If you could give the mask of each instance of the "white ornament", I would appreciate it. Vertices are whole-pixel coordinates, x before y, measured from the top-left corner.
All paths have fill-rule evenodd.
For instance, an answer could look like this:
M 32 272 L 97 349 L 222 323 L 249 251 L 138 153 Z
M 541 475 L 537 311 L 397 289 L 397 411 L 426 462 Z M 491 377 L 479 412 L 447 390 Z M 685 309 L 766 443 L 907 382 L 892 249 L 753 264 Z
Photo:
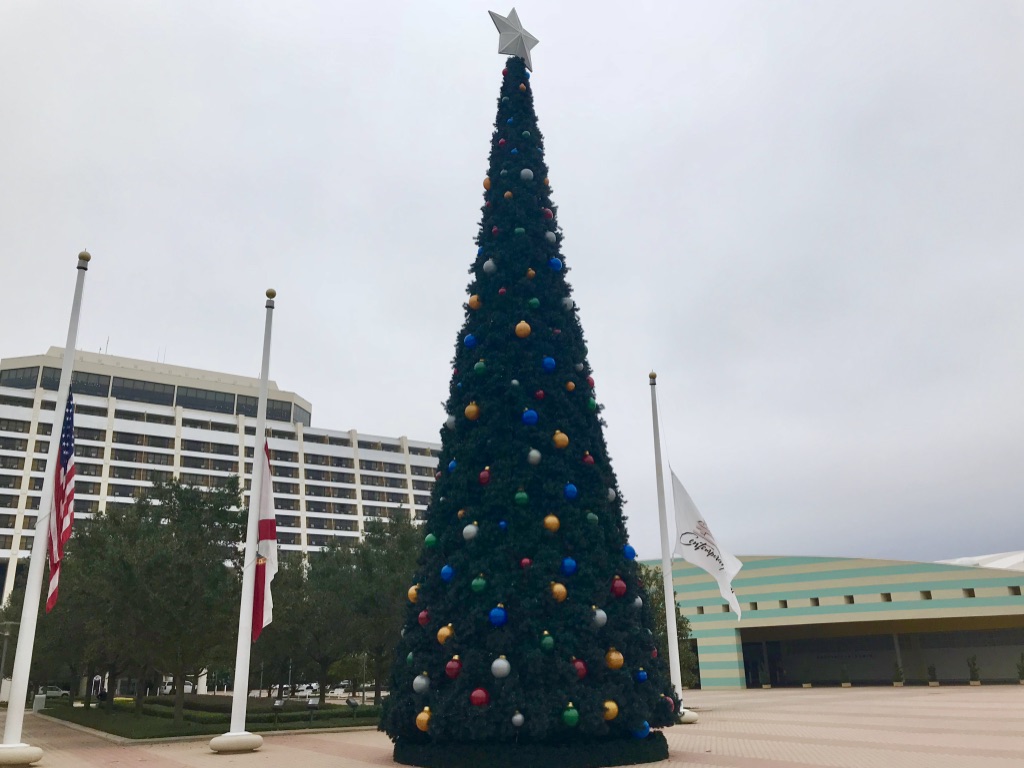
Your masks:
M 513 379 L 512 381 L 511 379 L 511 385 L 514 386 L 519 386 L 519 382 L 517 379 Z
M 522 181 L 532 181 L 534 177 L 533 170 L 526 168 L 521 170 L 520 176 Z
M 429 677 L 425 674 L 420 674 L 415 677 L 412 686 L 415 693 L 422 694 L 428 692 L 430 689 L 430 682 Z
M 479 531 L 478 527 L 474 522 L 465 526 L 463 530 L 463 536 L 466 541 L 470 541 L 474 539 Z
M 497 271 L 497 266 L 493 259 L 488 258 L 484 263 L 482 268 L 485 274 L 492 275 Z
M 499 33 L 499 53 L 516 56 L 523 58 L 528 69 L 532 71 L 532 65 L 530 50 L 538 44 L 539 40 L 523 29 L 517 13 L 513 8 L 506 18 L 492 11 L 488 11 Z
M 491 671 L 493 676 L 500 679 L 509 676 L 511 669 L 511 665 L 504 657 L 500 657 L 492 662 Z
M 609 487 L 607 495 L 609 501 L 614 501 L 617 495 L 615 489 Z
M 528 463 L 535 466 L 539 464 L 541 460 L 542 456 L 539 450 L 535 449 L 531 449 L 528 453 Z
M 633 607 L 638 610 L 643 607 L 643 601 L 641 597 L 637 596 L 633 603 Z
M 564 309 L 567 311 L 572 311 L 575 305 L 573 299 L 570 297 L 565 297 L 562 301 L 563 310 Z
M 445 422 L 445 426 L 449 429 L 454 429 L 457 423 L 457 418 L 453 415 L 449 415 Z
M 578 363 L 574 366 L 577 372 L 581 372 L 583 371 L 585 367 L 583 363 Z
M 555 243 L 557 239 L 555 232 L 551 231 L 545 232 L 545 239 L 550 243 Z
M 519 728 L 524 724 L 525 720 L 524 716 L 519 712 L 517 711 L 511 719 L 513 726 Z
M 603 610 L 598 608 L 594 610 L 593 619 L 594 625 L 599 628 L 604 627 L 607 622 L 607 614 Z

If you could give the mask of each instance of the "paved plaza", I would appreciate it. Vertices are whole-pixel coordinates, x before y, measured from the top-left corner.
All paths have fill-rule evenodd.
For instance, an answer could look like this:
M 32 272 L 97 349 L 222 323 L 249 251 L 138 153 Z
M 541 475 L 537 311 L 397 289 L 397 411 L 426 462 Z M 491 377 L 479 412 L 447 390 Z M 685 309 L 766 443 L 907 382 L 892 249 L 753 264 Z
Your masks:
M 926 688 L 777 689 L 734 692 L 687 691 L 686 704 L 700 713 L 699 724 L 669 728 L 670 760 L 655 764 L 661 768 L 788 768 L 818 766 L 845 768 L 1024 768 L 1024 685 Z M 241 755 L 215 755 L 208 750 L 206 740 L 123 745 L 46 718 L 28 715 L 25 722 L 26 741 L 46 750 L 40 768 L 84 768 L 90 766 L 143 766 L 147 768 L 226 768 L 230 766 L 318 768 L 362 768 L 392 764 L 390 740 L 375 731 L 265 735 L 264 747 L 257 753 Z

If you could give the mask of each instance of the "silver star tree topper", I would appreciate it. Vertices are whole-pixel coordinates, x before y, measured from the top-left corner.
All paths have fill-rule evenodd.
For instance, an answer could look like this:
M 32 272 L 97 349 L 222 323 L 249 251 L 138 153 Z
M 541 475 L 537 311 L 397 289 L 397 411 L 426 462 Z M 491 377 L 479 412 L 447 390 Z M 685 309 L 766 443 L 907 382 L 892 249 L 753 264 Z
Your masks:
M 539 40 L 524 30 L 514 7 L 506 18 L 492 11 L 488 11 L 499 33 L 499 53 L 517 56 L 523 58 L 528 69 L 532 71 L 532 65 L 530 50 L 538 44 Z

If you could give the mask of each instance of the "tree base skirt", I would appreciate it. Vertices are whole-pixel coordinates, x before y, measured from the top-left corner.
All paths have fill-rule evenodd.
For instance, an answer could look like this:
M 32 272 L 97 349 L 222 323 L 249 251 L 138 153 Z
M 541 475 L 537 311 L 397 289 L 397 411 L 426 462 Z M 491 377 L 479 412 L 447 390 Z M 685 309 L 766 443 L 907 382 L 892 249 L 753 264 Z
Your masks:
M 398 738 L 394 750 L 394 760 L 398 763 L 426 768 L 525 768 L 601 768 L 608 766 L 633 765 L 660 761 L 668 758 L 668 744 L 662 732 L 652 732 L 647 738 L 585 741 L 561 744 L 521 744 L 501 742 L 459 743 L 434 743 L 412 742 Z

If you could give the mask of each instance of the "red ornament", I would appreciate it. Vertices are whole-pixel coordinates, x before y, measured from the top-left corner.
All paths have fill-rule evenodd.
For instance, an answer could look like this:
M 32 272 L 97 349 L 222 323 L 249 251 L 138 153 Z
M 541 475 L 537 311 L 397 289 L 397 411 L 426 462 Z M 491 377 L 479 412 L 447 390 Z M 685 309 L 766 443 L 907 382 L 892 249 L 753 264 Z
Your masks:
M 479 707 L 486 706 L 490 701 L 489 693 L 484 688 L 476 688 L 471 693 L 470 700 L 473 705 Z
M 503 68 L 502 73 L 503 76 L 507 76 L 508 72 L 508 70 L 507 68 Z
M 457 656 L 447 662 L 445 669 L 445 673 L 448 678 L 453 679 L 458 677 L 462 670 L 462 663 Z
M 547 220 L 551 220 L 553 217 L 553 211 L 548 208 L 543 208 L 543 217 Z
M 582 680 L 582 679 L 586 677 L 588 671 L 585 662 L 579 659 L 574 659 L 572 663 L 578 678 Z
M 537 390 L 534 394 L 535 399 L 539 401 L 544 399 L 546 393 L 542 390 Z
M 491 232 L 492 236 L 497 236 L 499 232 L 499 230 L 497 226 L 493 226 Z
M 425 609 L 418 614 L 418 622 L 422 627 L 426 627 L 430 620 L 430 616 L 428 611 Z
M 658 656 L 658 651 L 656 647 L 652 649 L 651 654 L 651 658 L 655 660 Z
M 671 713 L 675 711 L 675 705 L 674 701 L 671 697 L 667 696 L 662 696 L 667 706 L 669 712 Z
M 595 385 L 595 384 L 594 380 L 592 376 L 588 376 L 587 381 L 589 387 L 593 389 Z
M 626 594 L 627 590 L 626 582 L 622 580 L 618 575 L 613 580 L 611 587 L 611 593 L 616 597 L 622 597 Z
M 490 470 L 486 468 L 479 473 L 479 483 L 482 485 L 486 485 L 490 482 L 491 476 Z
M 533 564 L 530 558 L 525 557 L 520 560 L 520 565 L 521 569 L 526 570 Z
M 595 462 L 594 458 L 589 452 L 585 452 L 584 456 L 582 460 L 585 465 L 589 466 L 593 466 Z
M 490 208 L 491 207 L 491 203 L 488 199 L 488 201 L 485 201 L 485 203 L 484 207 L 486 208 Z
M 442 473 L 440 472 L 436 472 L 435 475 L 435 480 L 439 481 L 442 477 Z
M 505 296 L 506 294 L 506 288 L 502 287 L 498 290 L 499 297 L 500 296 Z
M 553 329 L 552 333 L 556 336 L 560 335 L 561 331 L 560 329 Z
M 500 147 L 504 147 L 506 143 L 506 140 L 503 138 L 499 140 L 498 145 Z

